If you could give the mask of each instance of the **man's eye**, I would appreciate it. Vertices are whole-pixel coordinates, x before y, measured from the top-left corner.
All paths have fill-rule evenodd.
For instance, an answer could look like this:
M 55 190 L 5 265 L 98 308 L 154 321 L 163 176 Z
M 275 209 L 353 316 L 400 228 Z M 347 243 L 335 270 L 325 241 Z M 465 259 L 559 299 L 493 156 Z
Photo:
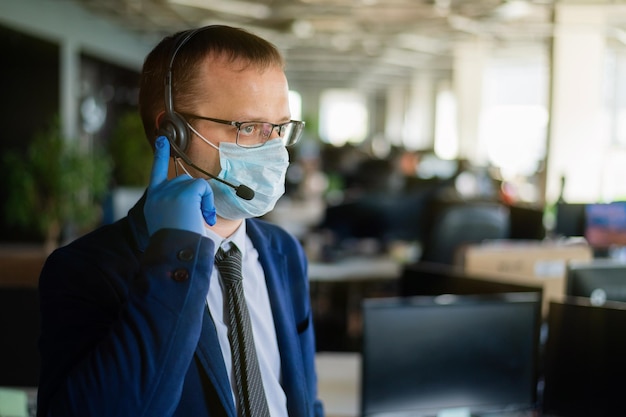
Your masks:
M 245 135 L 251 135 L 255 133 L 257 129 L 257 126 L 254 124 L 244 124 L 246 125 L 242 125 L 240 129 L 240 132 Z

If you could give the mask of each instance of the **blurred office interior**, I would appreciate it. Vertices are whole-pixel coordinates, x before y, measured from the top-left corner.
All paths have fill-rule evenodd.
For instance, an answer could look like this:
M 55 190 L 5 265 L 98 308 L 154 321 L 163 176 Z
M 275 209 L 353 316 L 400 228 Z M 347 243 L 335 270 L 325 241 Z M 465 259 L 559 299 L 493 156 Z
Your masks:
M 231 2 L 151 1 L 70 1 L 4 0 L 0 22 L 4 54 L 2 74 L 6 81 L 2 152 L 26 150 L 28 143 L 56 117 L 63 137 L 88 149 L 108 147 L 123 118 L 135 110 L 138 72 L 145 54 L 163 34 L 209 23 L 227 23 L 249 28 L 274 42 L 286 55 L 294 117 L 307 121 L 306 136 L 292 151 L 287 194 L 281 203 L 287 228 L 303 237 L 322 220 L 327 207 L 356 203 L 365 193 L 398 196 L 444 191 L 461 199 L 495 199 L 510 205 L 544 211 L 548 228 L 554 227 L 554 204 L 559 200 L 572 203 L 616 202 L 626 195 L 623 177 L 625 169 L 624 89 L 625 53 L 623 23 L 626 19 L 626 7 L 617 2 L 485 1 L 410 2 L 342 1 L 260 2 L 255 9 Z M 5 220 L 0 228 L 1 240 L 31 240 L 26 228 L 17 229 Z M 112 221 L 124 212 L 106 210 L 103 221 Z M 123 163 L 117 154 L 113 156 L 115 168 Z M 384 218 L 370 226 L 383 228 Z M 122 185 L 116 176 L 109 186 Z
M 362 302 L 369 298 L 424 295 L 434 292 L 518 292 L 528 286 L 541 289 L 543 320 L 547 324 L 550 303 L 565 298 L 569 261 L 625 263 L 626 259 L 626 30 L 626 4 L 620 1 L 492 0 L 357 0 L 242 1 L 146 0 L 0 0 L 0 12 L 3 94 L 1 154 L 6 171 L 0 180 L 0 201 L 11 201 L 11 187 L 26 187 L 12 179 L 29 176 L 35 184 L 57 174 L 33 155 L 37 138 L 53 136 L 76 145 L 86 156 L 109 160 L 105 192 L 96 195 L 88 186 L 50 198 L 92 203 L 91 220 L 81 223 L 60 214 L 45 225 L 29 222 L 29 210 L 45 212 L 45 206 L 0 206 L 0 283 L 5 289 L 35 292 L 39 270 L 50 249 L 98 226 L 118 220 L 142 193 L 151 163 L 149 147 L 136 123 L 137 81 L 143 58 L 164 34 L 217 22 L 244 27 L 275 43 L 286 57 L 293 118 L 307 122 L 303 140 L 292 148 L 285 195 L 266 219 L 284 226 L 301 241 L 309 257 L 312 296 L 322 371 L 341 381 L 346 376 L 334 374 L 335 353 L 359 353 L 362 346 Z M 329 387 L 321 390 L 335 401 L 331 415 L 355 415 L 356 386 L 340 387 L 352 399 L 337 398 Z M 30 386 L 32 378 L 0 381 L 0 385 Z M 438 281 L 424 289 L 425 281 L 407 283 L 408 275 Z M 341 357 L 351 373 L 358 372 L 353 356 Z M 29 305 L 21 292 L 1 298 Z M 469 279 L 453 289 L 442 284 L 462 276 Z M 611 301 L 621 303 L 620 295 L 608 290 Z M 546 349 L 544 333 L 536 348 Z M 472 286 L 470 279 L 485 280 Z

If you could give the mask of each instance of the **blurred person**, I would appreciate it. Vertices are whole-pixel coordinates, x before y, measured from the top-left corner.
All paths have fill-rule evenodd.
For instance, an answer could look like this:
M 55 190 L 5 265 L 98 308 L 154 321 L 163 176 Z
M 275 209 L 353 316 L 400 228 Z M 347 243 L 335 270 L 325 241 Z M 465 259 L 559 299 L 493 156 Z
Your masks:
M 283 58 L 272 44 L 239 28 L 215 25 L 186 31 L 165 38 L 146 56 L 141 75 L 139 107 L 148 140 L 154 148 L 154 160 L 149 187 L 125 218 L 90 233 L 51 253 L 40 275 L 42 329 L 40 343 L 42 361 L 37 416 L 195 416 L 323 416 L 314 367 L 315 345 L 305 255 L 298 241 L 277 226 L 255 218 L 270 212 L 283 192 L 288 161 L 287 147 L 299 139 L 304 123 L 291 120 Z M 249 337 L 236 335 L 230 319 L 248 307 L 254 344 L 242 358 L 236 353 Z M 231 300 L 231 271 L 243 268 L 244 306 Z M 254 374 L 262 381 L 248 392 L 245 384 L 254 380 Z
M 402 149 L 397 157 L 398 161 L 398 168 L 401 173 L 405 177 L 413 178 L 417 176 L 420 160 L 420 154 L 418 151 Z

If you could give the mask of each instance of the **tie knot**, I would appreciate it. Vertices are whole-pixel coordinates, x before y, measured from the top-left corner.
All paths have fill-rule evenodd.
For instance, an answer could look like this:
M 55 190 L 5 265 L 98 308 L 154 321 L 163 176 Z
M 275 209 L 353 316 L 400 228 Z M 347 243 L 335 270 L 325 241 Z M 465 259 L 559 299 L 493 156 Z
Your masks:
M 220 247 L 215 257 L 215 263 L 223 279 L 227 281 L 242 281 L 242 258 L 241 253 L 235 245 L 231 245 L 231 248 L 227 251 L 225 251 Z

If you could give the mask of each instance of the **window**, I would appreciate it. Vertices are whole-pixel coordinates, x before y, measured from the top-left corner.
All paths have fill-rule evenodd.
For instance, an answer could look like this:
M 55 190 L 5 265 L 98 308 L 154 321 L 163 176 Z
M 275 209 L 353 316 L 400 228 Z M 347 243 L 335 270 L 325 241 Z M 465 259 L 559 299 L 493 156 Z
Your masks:
M 547 100 L 548 96 L 548 64 L 546 54 L 535 53 L 523 54 L 514 57 L 508 56 L 494 57 L 486 69 L 484 81 L 483 110 L 480 123 L 479 140 L 482 152 L 485 152 L 489 162 L 500 169 L 505 180 L 521 176 L 530 177 L 536 173 L 545 157 L 548 120 Z
M 296 91 L 290 90 L 289 93 L 289 103 L 291 115 L 291 119 L 296 120 L 302 120 L 302 99 L 300 94 Z
M 435 134 L 434 149 L 436 154 L 443 159 L 454 159 L 458 157 L 459 148 L 458 144 L 457 125 L 457 113 L 456 102 L 453 91 L 448 83 L 442 83 L 438 89 L 436 99 L 435 122 Z
M 320 119 L 319 132 L 320 136 L 323 141 L 337 146 L 341 146 L 347 143 L 360 143 L 365 139 L 368 133 L 368 126 L 369 122 L 366 99 L 364 95 L 352 90 L 347 90 L 331 89 L 323 92 L 320 97 Z

